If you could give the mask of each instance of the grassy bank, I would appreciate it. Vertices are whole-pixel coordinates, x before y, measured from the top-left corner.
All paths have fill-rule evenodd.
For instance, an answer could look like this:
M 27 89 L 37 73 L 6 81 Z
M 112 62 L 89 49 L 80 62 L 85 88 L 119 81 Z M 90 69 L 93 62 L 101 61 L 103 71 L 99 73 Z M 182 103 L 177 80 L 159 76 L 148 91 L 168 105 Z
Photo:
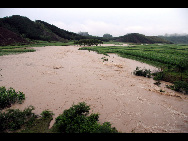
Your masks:
M 138 61 L 153 65 L 160 68 L 163 72 L 163 77 L 159 78 L 162 80 L 167 81 L 174 83 L 176 81 L 183 81 L 188 83 L 188 45 L 183 45 L 167 44 L 161 45 L 163 44 L 150 44 L 148 45 L 141 45 L 121 46 L 100 46 L 86 47 L 80 48 L 80 50 L 84 50 L 95 51 L 101 54 L 108 55 L 108 53 L 115 53 L 122 57 L 127 58 L 133 59 Z
M 64 46 L 73 45 L 73 42 L 69 42 L 65 43 L 61 42 L 50 41 L 52 42 L 44 41 L 37 40 L 35 41 L 34 41 L 30 44 L 26 45 L 22 45 L 6 46 L 0 46 L 0 56 L 5 55 L 14 54 L 28 52 L 35 52 L 36 50 L 31 47 L 37 47 L 52 46 Z

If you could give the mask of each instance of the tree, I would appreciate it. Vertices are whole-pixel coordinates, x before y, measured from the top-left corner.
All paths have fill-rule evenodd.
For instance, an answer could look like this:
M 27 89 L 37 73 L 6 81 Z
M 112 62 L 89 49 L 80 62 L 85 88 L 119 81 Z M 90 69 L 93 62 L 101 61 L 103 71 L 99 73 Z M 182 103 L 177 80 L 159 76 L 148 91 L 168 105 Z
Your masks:
M 86 45 L 90 46 L 95 45 L 97 46 L 99 44 L 103 44 L 103 42 L 101 40 L 97 39 L 82 39 L 78 41 L 74 41 L 74 44 L 79 44 L 80 46 L 83 45 L 85 46 Z
M 113 36 L 107 33 L 103 35 L 103 38 L 112 38 Z

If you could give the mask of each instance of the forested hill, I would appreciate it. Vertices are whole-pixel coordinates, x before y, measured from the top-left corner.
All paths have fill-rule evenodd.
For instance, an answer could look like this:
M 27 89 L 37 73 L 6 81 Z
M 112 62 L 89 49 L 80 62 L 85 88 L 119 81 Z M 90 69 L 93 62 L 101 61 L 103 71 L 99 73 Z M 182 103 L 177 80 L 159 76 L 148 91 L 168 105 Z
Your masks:
M 153 36 L 147 36 L 137 33 L 133 33 L 118 37 L 112 38 L 107 39 L 107 38 L 91 36 L 84 36 L 68 31 L 59 28 L 46 22 L 39 20 L 33 21 L 26 17 L 18 15 L 13 15 L 8 17 L 0 18 L 0 28 L 2 32 L 1 31 L 0 38 L 0 45 L 9 45 L 17 43 L 25 44 L 30 42 L 32 40 L 56 41 L 66 42 L 69 40 L 91 39 L 98 39 L 104 41 L 114 40 L 116 41 L 123 42 L 142 43 L 146 43 L 150 44 L 155 43 L 171 43 L 171 42 L 159 37 Z
M 116 41 L 123 42 L 139 43 L 145 43 L 149 44 L 158 43 L 165 43 L 169 44 L 173 42 L 171 42 L 156 36 L 146 36 L 142 34 L 136 33 L 131 33 L 123 36 L 117 37 L 116 36 Z
M 174 43 L 175 44 L 188 44 L 188 35 L 180 35 L 178 36 L 159 36 L 159 37 Z
M 32 40 L 36 40 L 55 41 L 59 41 L 74 40 L 82 39 L 86 38 L 82 36 L 72 32 L 67 31 L 63 29 L 61 29 L 55 26 L 39 20 L 33 21 L 26 17 L 17 15 L 15 15 L 8 17 L 0 18 L 0 27 L 2 27 L 22 37 L 23 38 L 31 39 Z M 1 36 L 3 36 L 2 34 Z
M 26 44 L 30 43 L 19 35 L 5 28 L 1 27 L 0 28 L 0 46 L 4 46 L 9 45 L 16 44 L 20 43 L 18 44 Z

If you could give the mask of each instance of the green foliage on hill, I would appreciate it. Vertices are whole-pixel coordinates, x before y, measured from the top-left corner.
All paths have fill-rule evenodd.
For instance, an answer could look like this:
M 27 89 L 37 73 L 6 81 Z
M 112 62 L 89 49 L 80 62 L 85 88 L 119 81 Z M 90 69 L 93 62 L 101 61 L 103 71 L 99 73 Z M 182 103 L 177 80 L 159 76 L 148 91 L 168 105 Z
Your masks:
M 26 17 L 18 15 L 13 15 L 8 17 L 0 18 L 0 27 L 8 30 L 13 33 L 11 34 L 15 34 L 23 38 L 29 40 L 27 41 L 34 40 L 53 41 L 57 41 L 66 42 L 69 40 L 91 39 L 96 39 L 104 41 L 109 41 L 110 39 L 115 40 L 121 42 L 143 43 L 149 43 L 147 44 L 154 43 L 172 43 L 168 41 L 159 37 L 153 36 L 146 36 L 141 34 L 135 33 L 128 34 L 123 36 L 113 38 L 110 34 L 105 34 L 103 35 L 107 35 L 103 37 L 87 36 L 82 36 L 78 34 L 61 29 L 55 26 L 43 21 L 39 20 L 33 21 Z M 5 32 L 3 32 L 0 38 L 2 38 L 2 42 L 8 38 L 15 38 L 15 35 L 8 35 L 9 37 L 5 36 Z M 19 39 L 13 39 L 12 43 L 13 42 L 15 42 Z M 106 36 L 108 37 L 107 39 Z
M 85 37 L 82 36 L 72 32 L 67 31 L 63 29 L 61 29 L 57 27 L 46 22 L 39 20 L 34 21 L 39 24 L 44 24 L 42 25 L 46 27 L 45 28 L 52 32 L 60 37 L 65 39 L 72 40 L 84 39 Z
M 159 36 L 159 37 L 174 43 L 175 44 L 188 44 L 188 35 L 186 36 Z
M 13 16 L 2 18 L 0 20 L 0 26 L 1 26 L 8 29 L 9 30 L 18 34 L 22 35 L 22 37 L 26 37 L 26 38 L 38 40 L 36 39 L 42 39 L 42 31 L 37 24 L 34 23 L 36 22 L 31 21 L 29 18 L 17 15 L 13 15 Z
M 14 15 L 9 17 L 0 18 L 0 27 L 6 28 L 7 29 L 21 36 L 21 37 L 33 40 L 53 41 L 58 41 L 67 42 L 67 40 L 83 39 L 86 38 L 82 36 L 75 33 L 64 30 L 57 27 L 46 22 L 39 20 L 33 21 L 26 17 L 18 15 Z
M 164 39 L 160 38 L 156 36 L 146 36 L 142 34 L 136 33 L 132 33 L 122 36 L 116 38 L 116 41 L 120 42 L 124 42 L 139 43 L 145 43 L 149 44 L 158 43 L 165 43 L 169 44 L 172 42 L 167 41 Z

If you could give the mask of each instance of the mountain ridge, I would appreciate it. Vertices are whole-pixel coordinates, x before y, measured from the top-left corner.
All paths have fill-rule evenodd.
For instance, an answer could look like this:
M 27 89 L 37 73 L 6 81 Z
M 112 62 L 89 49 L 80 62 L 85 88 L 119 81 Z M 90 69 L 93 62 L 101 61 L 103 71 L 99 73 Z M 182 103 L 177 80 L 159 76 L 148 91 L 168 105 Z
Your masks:
M 108 41 L 111 39 L 102 38 L 104 37 L 87 36 L 83 36 L 73 32 L 67 31 L 63 29 L 61 29 L 56 26 L 52 24 L 50 24 L 44 21 L 38 20 L 33 21 L 28 18 L 24 16 L 17 15 L 13 15 L 8 17 L 0 18 L 0 26 L 2 31 L 5 31 L 5 28 L 9 34 L 8 34 L 10 37 L 7 36 L 6 32 L 1 32 L 1 38 L 0 45 L 11 45 L 17 43 L 15 42 L 22 43 L 28 43 L 34 40 L 53 41 L 68 42 L 68 40 L 92 39 L 99 39 L 104 41 Z M 150 44 L 155 43 L 173 43 L 166 40 L 156 36 L 146 36 L 142 34 L 136 33 L 131 33 L 123 36 L 110 38 L 113 40 L 121 42 L 142 43 L 146 43 Z M 9 43 L 5 37 L 11 39 Z
M 164 43 L 171 44 L 173 43 L 162 38 L 155 36 L 146 36 L 142 34 L 136 33 L 130 33 L 123 36 L 117 37 L 116 41 L 123 42 L 139 43 L 145 43 L 149 44 L 158 43 Z

